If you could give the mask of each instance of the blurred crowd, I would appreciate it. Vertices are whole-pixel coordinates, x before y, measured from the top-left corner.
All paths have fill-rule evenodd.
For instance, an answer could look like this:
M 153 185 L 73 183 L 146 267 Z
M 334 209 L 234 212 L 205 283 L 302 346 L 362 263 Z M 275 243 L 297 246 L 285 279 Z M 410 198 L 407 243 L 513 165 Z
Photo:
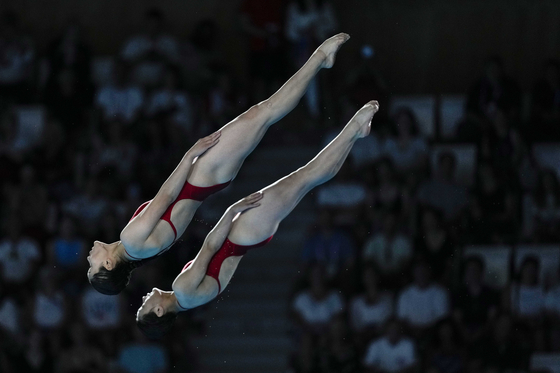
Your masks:
M 200 20 L 186 40 L 179 39 L 167 27 L 164 14 L 158 8 L 146 11 L 141 27 L 114 56 L 95 56 L 78 22 L 69 22 L 49 45 L 38 47 L 12 11 L 1 15 L 0 28 L 0 372 L 185 372 L 197 370 L 196 354 L 189 344 L 189 336 L 205 331 L 198 309 L 179 319 L 173 335 L 160 342 L 148 341 L 136 330 L 133 317 L 144 294 L 156 284 L 165 289 L 199 247 L 210 226 L 197 218 L 176 248 L 154 263 L 147 264 L 119 297 L 96 293 L 87 282 L 87 254 L 94 240 L 113 243 L 138 206 L 153 196 L 190 146 L 272 92 L 299 67 L 321 41 L 340 29 L 329 1 L 244 0 L 239 11 L 239 31 L 246 37 L 247 76 L 240 80 L 220 48 L 220 27 L 212 19 Z M 533 91 L 530 115 L 525 119 L 520 112 L 522 91 L 514 79 L 506 74 L 499 58 L 489 59 L 480 79 L 469 89 L 465 115 L 452 142 L 476 145 L 475 173 L 458 181 L 456 156 L 451 150 L 434 154 L 435 141 L 422 134 L 413 111 L 405 107 L 389 115 L 390 98 L 383 77 L 375 68 L 372 48 L 362 48 L 353 69 L 335 82 L 329 75 L 313 82 L 299 109 L 306 125 L 285 125 L 286 134 L 264 141 L 287 148 L 296 140 L 319 146 L 325 138 L 323 122 L 343 124 L 360 105 L 375 97 L 383 108 L 374 119 L 372 135 L 358 144 L 340 175 L 317 192 L 317 221 L 302 248 L 302 264 L 305 274 L 294 286 L 291 314 L 294 320 L 293 336 L 298 348 L 290 360 L 294 372 L 421 371 L 448 373 L 526 369 L 532 351 L 560 351 L 560 292 L 555 277 L 542 277 L 539 256 L 528 256 L 500 289 L 485 284 L 485 258 L 462 255 L 465 247 L 478 244 L 559 243 L 560 187 L 556 170 L 541 167 L 533 155 L 532 144 L 542 141 L 560 141 L 560 82 L 558 62 L 549 61 Z

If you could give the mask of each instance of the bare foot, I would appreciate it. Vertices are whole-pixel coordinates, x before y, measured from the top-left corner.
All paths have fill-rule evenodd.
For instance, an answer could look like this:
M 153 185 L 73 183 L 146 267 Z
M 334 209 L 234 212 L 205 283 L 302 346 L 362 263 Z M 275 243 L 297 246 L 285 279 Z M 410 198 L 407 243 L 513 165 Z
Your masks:
M 351 120 L 353 122 L 358 125 L 357 132 L 357 137 L 362 138 L 366 136 L 370 133 L 371 127 L 371 121 L 374 115 L 379 109 L 379 105 L 378 101 L 372 100 L 358 110 Z
M 333 36 L 326 40 L 317 48 L 316 52 L 319 52 L 325 55 L 325 59 L 322 64 L 321 68 L 330 68 L 334 65 L 336 53 L 337 53 L 342 44 L 343 44 L 351 37 L 345 33 L 340 33 L 334 36 Z

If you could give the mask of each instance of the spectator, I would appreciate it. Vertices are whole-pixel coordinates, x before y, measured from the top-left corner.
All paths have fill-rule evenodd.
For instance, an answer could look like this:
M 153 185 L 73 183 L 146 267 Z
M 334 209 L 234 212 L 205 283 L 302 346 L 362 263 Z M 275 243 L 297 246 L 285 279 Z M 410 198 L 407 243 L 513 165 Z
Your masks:
M 560 185 L 555 170 L 547 169 L 540 172 L 536 189 L 532 193 L 527 207 L 525 213 L 527 216 L 525 223 L 525 237 L 531 238 L 537 242 L 550 243 L 557 242 L 560 238 Z
M 412 258 L 412 248 L 410 238 L 399 230 L 398 223 L 398 215 L 394 212 L 388 212 L 383 219 L 383 230 L 375 234 L 365 243 L 362 254 L 363 260 L 371 261 L 381 273 L 383 284 L 387 286 L 395 286 L 402 282 L 402 273 L 407 268 L 409 263 Z
M 28 237 L 22 234 L 20 223 L 17 218 L 13 217 L 7 223 L 7 237 L 0 241 L 0 272 L 3 281 L 7 286 L 5 290 L 7 292 L 22 295 L 26 286 L 30 285 L 29 282 L 38 262 L 41 258 L 41 252 L 39 247 L 35 241 Z
M 292 46 L 292 63 L 296 66 L 300 66 L 307 60 L 318 44 L 334 33 L 337 25 L 334 11 L 329 0 L 296 0 L 290 2 L 287 9 L 286 24 L 286 35 Z M 320 107 L 319 89 L 317 79 L 314 79 L 308 86 L 307 92 L 305 96 L 305 101 L 310 115 L 315 118 L 319 117 L 320 111 Z
M 187 93 L 179 88 L 178 75 L 172 70 L 165 72 L 163 83 L 160 88 L 154 90 L 148 98 L 146 104 L 146 113 L 148 117 L 152 117 L 163 114 L 170 115 L 173 123 L 183 128 L 184 132 L 190 133 L 193 129 L 194 113 L 190 98 Z
M 537 257 L 528 256 L 524 258 L 517 275 L 517 281 L 513 282 L 510 287 L 505 290 L 503 294 L 503 309 L 508 310 L 523 324 L 534 338 L 533 347 L 542 350 L 544 343 L 543 317 L 545 310 L 545 291 L 539 280 L 539 275 L 540 263 Z
M 558 124 L 560 121 L 560 65 L 559 60 L 549 59 L 546 64 L 543 77 L 535 84 L 532 94 L 532 104 L 531 127 L 527 129 L 526 134 L 534 141 L 548 141 L 552 139 L 556 140 L 560 139 L 560 134 L 558 130 Z
M 376 182 L 372 188 L 371 202 L 373 211 L 381 216 L 377 220 L 383 217 L 387 212 L 392 211 L 398 212 L 407 217 L 410 207 L 410 198 L 409 193 L 406 187 L 400 183 L 397 177 L 394 165 L 390 158 L 383 157 L 372 167 L 372 171 L 376 174 Z
M 134 340 L 123 344 L 118 355 L 117 362 L 117 366 L 123 370 L 123 373 L 159 373 L 166 372 L 169 366 L 167 353 L 163 346 L 159 343 L 152 342 L 148 342 L 145 337 L 138 328 L 133 328 Z
M 434 373 L 461 373 L 465 371 L 466 365 L 466 359 L 467 355 L 465 349 L 462 347 L 458 331 L 455 325 L 450 319 L 440 321 L 436 327 L 435 345 L 432 351 L 428 354 L 427 365 L 428 367 L 427 372 Z
M 94 175 L 99 175 L 105 169 L 115 168 L 119 179 L 124 180 L 129 180 L 134 171 L 139 151 L 138 146 L 131 140 L 129 136 L 123 136 L 124 129 L 122 124 L 118 122 L 113 122 L 108 126 L 107 131 L 106 141 L 102 140 L 95 144 L 95 153 L 92 155 L 94 163 L 91 170 Z
M 293 315 L 298 325 L 306 332 L 318 335 L 324 333 L 326 326 L 332 321 L 334 317 L 340 314 L 344 311 L 345 307 L 344 301 L 337 291 L 328 289 L 325 278 L 324 269 L 320 264 L 311 264 L 308 274 L 309 287 L 297 294 L 292 304 L 292 309 Z
M 108 330 L 115 329 L 120 326 L 121 318 L 121 301 L 119 296 L 110 296 L 99 293 L 90 286 L 87 286 L 84 290 L 81 296 L 81 310 L 83 319 L 87 327 L 93 330 Z
M 58 233 L 48 245 L 48 249 L 49 263 L 55 267 L 60 269 L 65 272 L 70 271 L 75 271 L 81 268 L 85 262 L 86 254 L 87 252 L 84 241 L 76 236 L 76 229 L 75 224 L 72 218 L 68 216 L 64 216 L 59 225 L 60 229 Z
M 101 118 L 105 121 L 121 121 L 126 124 L 130 124 L 135 122 L 141 114 L 141 110 L 144 104 L 144 95 L 142 90 L 131 82 L 129 78 L 129 74 L 125 69 L 124 63 L 116 62 L 114 69 L 112 83 L 99 88 L 95 98 L 95 105 L 100 109 Z
M 510 184 L 501 183 L 497 177 L 495 169 L 488 163 L 481 163 L 478 167 L 478 178 L 475 193 L 482 210 L 482 214 L 485 224 L 492 225 L 492 241 L 500 243 L 508 240 L 516 239 L 518 231 L 514 228 L 518 226 L 517 201 L 517 197 Z
M 528 366 L 528 355 L 523 349 L 517 337 L 514 333 L 512 317 L 506 314 L 501 314 L 493 325 L 492 330 L 482 342 L 475 345 L 470 355 L 472 359 L 478 359 L 482 360 L 484 366 L 495 371 L 513 371 L 526 370 Z
M 22 34 L 20 28 L 20 24 L 18 16 L 13 11 L 5 11 L 0 17 L 0 61 L 2 61 L 0 65 L 0 98 L 3 100 L 15 101 L 17 103 L 26 103 L 30 98 L 30 86 L 35 58 L 35 51 L 33 46 L 31 40 Z
M 419 203 L 433 207 L 439 210 L 443 211 L 446 221 L 450 221 L 456 219 L 461 211 L 467 204 L 467 189 L 463 186 L 457 184 L 455 180 L 456 174 L 456 156 L 451 152 L 441 152 L 438 157 L 438 168 L 435 174 L 429 179 L 421 183 L 418 189 L 417 195 L 417 199 Z
M 164 16 L 161 10 L 154 8 L 148 10 L 144 16 L 144 24 L 142 29 L 145 33 L 138 34 L 132 37 L 125 43 L 121 52 L 121 58 L 132 66 L 132 81 L 143 86 L 152 87 L 162 80 L 168 65 L 172 65 L 178 62 L 180 54 L 179 47 L 175 37 L 165 32 Z
M 413 272 L 413 283 L 402 290 L 398 297 L 397 306 L 397 315 L 399 319 L 407 323 L 412 329 L 417 336 L 430 327 L 449 314 L 449 296 L 446 290 L 436 283 L 431 282 L 430 277 L 430 270 L 428 266 L 425 262 L 418 262 L 414 265 Z
M 356 372 L 359 368 L 360 364 L 359 363 L 357 352 L 352 343 L 350 338 L 349 329 L 344 318 L 342 317 L 338 317 L 330 324 L 329 333 L 326 339 L 326 345 L 320 358 L 320 362 L 323 372 L 336 372 L 345 373 Z
M 450 279 L 450 274 L 455 247 L 448 231 L 443 225 L 443 216 L 441 212 L 429 207 L 422 209 L 421 216 L 420 229 L 416 237 L 414 246 L 417 256 L 429 263 L 434 279 L 445 282 Z
M 88 343 L 88 333 L 82 324 L 75 322 L 67 329 L 69 330 L 70 344 L 61 351 L 60 355 L 56 361 L 55 371 L 62 373 L 85 372 L 102 372 L 107 371 L 108 363 L 107 359 L 103 356 L 102 352 L 94 345 Z
M 284 64 L 283 37 L 283 25 L 285 10 L 284 0 L 270 0 L 265 3 L 259 0 L 243 0 L 241 7 L 241 16 L 242 28 L 248 39 L 249 45 L 249 73 L 251 80 L 251 91 L 253 95 L 250 102 L 259 102 L 271 94 L 280 85 L 279 80 L 284 74 Z
M 401 333 L 402 327 L 397 320 L 392 320 L 387 323 L 385 335 L 378 339 L 373 341 L 368 347 L 363 362 L 366 372 L 403 372 L 401 373 L 413 372 L 417 362 L 415 350 L 415 342 L 407 337 L 403 337 Z
M 49 340 L 38 330 L 36 329 L 31 331 L 26 344 L 23 354 L 22 364 L 19 366 L 17 371 L 32 373 L 47 373 L 54 372 L 54 366 L 55 364 L 54 357 L 50 350 L 47 341 Z
M 326 270 L 327 277 L 331 279 L 338 275 L 340 271 L 350 269 L 354 266 L 356 258 L 356 250 L 351 238 L 342 230 L 333 228 L 332 215 L 324 209 L 319 216 L 316 230 L 305 242 L 302 255 L 303 263 L 308 264 L 314 262 L 320 263 Z
M 312 335 L 307 333 L 302 336 L 300 344 L 296 354 L 291 358 L 290 365 L 294 373 L 313 373 L 320 372 L 319 359 L 316 346 L 315 339 Z
M 23 313 L 20 306 L 12 296 L 8 295 L 5 283 L 0 280 L 0 336 L 8 336 L 4 340 L 12 339 L 16 341 L 21 338 L 23 329 L 22 320 Z
M 498 309 L 498 294 L 484 283 L 484 278 L 485 268 L 483 260 L 477 256 L 471 256 L 465 260 L 463 282 L 459 288 L 453 295 L 453 316 L 464 340 L 469 344 L 473 344 L 480 340 L 490 329 L 497 315 Z
M 410 176 L 414 181 L 409 183 L 414 186 L 424 174 L 427 166 L 428 154 L 428 147 L 426 141 L 421 135 L 415 115 L 409 108 L 400 108 L 395 115 L 395 122 L 397 137 L 388 139 L 385 148 L 387 155 L 391 158 L 394 163 L 396 170 L 402 175 Z
M 496 55 L 487 60 L 485 68 L 484 74 L 469 91 L 466 106 L 467 116 L 473 120 L 480 122 L 493 117 L 497 107 L 503 107 L 509 118 L 518 116 L 521 105 L 521 94 L 518 84 L 511 78 L 506 75 L 504 71 L 504 65 L 502 59 Z
M 65 295 L 58 285 L 57 273 L 49 267 L 45 267 L 40 271 L 36 288 L 34 303 L 34 310 L 33 315 L 35 324 L 42 330 L 47 331 L 51 334 L 55 334 L 64 324 L 67 314 L 67 301 Z
M 97 232 L 100 221 L 108 206 L 108 201 L 104 197 L 100 195 L 98 181 L 92 178 L 93 179 L 88 180 L 84 194 L 78 194 L 71 197 L 67 202 L 62 205 L 62 211 L 77 219 L 80 223 L 80 231 L 89 236 L 93 236 Z
M 349 311 L 350 323 L 359 345 L 368 340 L 375 336 L 379 336 L 382 329 L 386 321 L 393 316 L 394 310 L 394 298 L 392 293 L 380 289 L 378 276 L 373 265 L 366 265 L 362 272 L 362 282 L 365 292 L 353 298 L 350 304 Z

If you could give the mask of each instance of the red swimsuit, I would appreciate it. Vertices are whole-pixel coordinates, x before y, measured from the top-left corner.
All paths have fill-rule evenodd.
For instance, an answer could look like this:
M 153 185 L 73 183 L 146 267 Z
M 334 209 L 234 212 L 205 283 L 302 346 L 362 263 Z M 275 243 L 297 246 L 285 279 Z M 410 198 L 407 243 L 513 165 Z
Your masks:
M 220 269 L 222 264 L 225 259 L 231 256 L 240 256 L 245 255 L 248 250 L 251 249 L 263 246 L 269 242 L 272 238 L 272 236 L 267 239 L 261 242 L 254 245 L 245 246 L 236 244 L 227 239 L 225 241 L 220 248 L 214 255 L 211 259 L 209 263 L 205 274 L 215 279 L 218 283 L 219 289 L 219 294 L 221 291 L 221 285 L 219 279 L 219 275 Z M 193 262 L 191 259 L 183 268 L 182 272 L 186 270 Z
M 175 234 L 174 243 L 177 238 L 177 231 L 171 220 L 171 216 L 172 210 L 176 203 L 181 200 L 186 199 L 202 201 L 211 195 L 227 187 L 232 181 L 208 187 L 198 187 L 186 182 L 175 201 L 166 209 L 161 218 L 163 220 L 169 223 Z M 152 200 L 145 202 L 141 205 L 137 209 L 130 220 L 134 219 Z M 141 258 L 136 258 L 127 252 L 130 257 L 134 259 L 139 259 Z M 159 253 L 162 254 L 165 250 Z

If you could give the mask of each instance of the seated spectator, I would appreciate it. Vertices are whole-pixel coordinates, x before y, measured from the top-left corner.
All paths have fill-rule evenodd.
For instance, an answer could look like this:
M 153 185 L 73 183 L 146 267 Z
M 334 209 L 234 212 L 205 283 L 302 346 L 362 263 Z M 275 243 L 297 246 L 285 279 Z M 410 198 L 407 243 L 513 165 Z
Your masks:
M 340 271 L 354 267 L 356 256 L 356 250 L 351 238 L 344 230 L 333 228 L 332 216 L 327 210 L 322 210 L 319 216 L 316 231 L 305 240 L 302 256 L 304 264 L 308 264 L 314 262 L 320 263 L 326 270 L 327 277 L 331 279 L 338 275 Z
M 47 337 L 38 330 L 36 329 L 31 331 L 25 345 L 23 353 L 23 358 L 18 371 L 29 373 L 41 373 L 54 372 L 54 368 L 55 362 L 53 354 L 47 343 Z
M 549 141 L 552 139 L 556 140 L 560 139 L 560 133 L 558 130 L 558 124 L 560 121 L 560 64 L 559 60 L 549 59 L 546 64 L 543 76 L 535 85 L 532 92 L 532 101 L 531 126 L 527 129 L 526 134 L 534 141 Z
M 443 211 L 446 221 L 455 220 L 461 211 L 467 204 L 467 189 L 463 186 L 457 184 L 455 180 L 456 174 L 456 156 L 451 152 L 443 152 L 439 154 L 437 165 L 438 168 L 431 178 L 421 183 L 417 192 L 417 199 L 419 203 L 433 207 L 439 210 Z
M 427 207 L 422 210 L 421 214 L 420 229 L 417 234 L 415 241 L 415 255 L 428 263 L 431 269 L 434 279 L 441 281 L 446 281 L 450 279 L 452 262 L 452 258 L 454 254 L 455 248 L 449 233 L 443 225 L 443 216 L 441 212 L 429 207 Z
M 428 355 L 427 362 L 427 372 L 432 373 L 463 373 L 466 369 L 466 361 L 467 355 L 465 350 L 462 345 L 457 328 L 451 320 L 447 319 L 442 321 L 436 325 L 435 343 L 434 347 Z
M 529 357 L 527 353 L 523 348 L 518 337 L 515 333 L 512 318 L 506 314 L 498 316 L 490 331 L 483 341 L 474 345 L 470 354 L 470 359 L 482 361 L 482 365 L 488 370 L 500 372 L 507 371 L 523 371 L 527 370 Z
M 469 202 L 461 217 L 461 227 L 460 238 L 463 244 L 487 244 L 494 243 L 495 237 L 493 226 L 489 224 L 485 221 L 484 211 L 479 198 L 475 191 L 471 191 L 469 194 Z
M 169 359 L 167 351 L 161 343 L 149 342 L 139 329 L 134 326 L 133 331 L 134 339 L 122 345 L 117 358 L 117 367 L 122 369 L 123 373 L 155 373 L 166 372 L 169 364 L 168 359 Z
M 475 121 L 480 122 L 492 117 L 497 107 L 499 106 L 504 108 L 509 117 L 516 117 L 519 113 L 521 106 L 521 92 L 517 82 L 505 74 L 503 62 L 501 58 L 497 56 L 493 56 L 487 60 L 483 76 L 479 79 L 469 91 L 467 99 L 466 109 L 468 118 Z
M 105 137 L 95 144 L 93 158 L 94 165 L 92 167 L 92 173 L 98 176 L 104 169 L 113 168 L 117 171 L 118 179 L 125 180 L 129 180 L 134 172 L 139 150 L 137 145 L 128 137 L 123 134 L 124 130 L 123 125 L 118 122 L 111 122 L 107 128 L 107 133 Z
M 320 264 L 312 264 L 309 270 L 308 275 L 309 287 L 296 295 L 292 303 L 292 312 L 296 322 L 305 332 L 318 335 L 324 333 L 326 327 L 332 321 L 334 317 L 340 314 L 344 311 L 345 307 L 344 301 L 337 291 L 328 289 L 323 268 Z
M 460 330 L 463 340 L 470 344 L 476 342 L 488 331 L 496 317 L 499 305 L 498 298 L 498 293 L 484 284 L 484 278 L 485 268 L 483 260 L 477 256 L 471 256 L 465 260 L 463 282 L 459 288 L 453 294 L 452 304 L 453 310 L 453 317 Z
M 67 316 L 66 311 L 67 307 L 67 303 L 65 295 L 59 286 L 58 282 L 57 273 L 49 267 L 45 267 L 39 273 L 36 292 L 35 294 L 33 315 L 35 324 L 42 330 L 48 331 L 52 333 L 60 329 L 63 325 Z
M 354 372 L 358 370 L 360 365 L 357 352 L 353 344 L 346 321 L 343 317 L 339 316 L 330 324 L 329 333 L 327 337 L 326 346 L 322 351 L 323 353 L 320 359 L 322 371 L 327 372 Z
M 406 216 L 410 208 L 410 198 L 409 193 L 406 187 L 400 183 L 397 177 L 393 163 L 389 158 L 383 157 L 371 168 L 376 177 L 376 182 L 372 185 L 371 202 L 371 208 L 373 212 L 382 215 L 389 211 L 396 211 Z
M 35 51 L 30 39 L 23 35 L 20 29 L 20 24 L 18 16 L 13 11 L 5 11 L 0 18 L 0 61 L 3 61 L 0 65 L 0 101 L 7 100 L 19 103 L 26 103 L 30 98 L 30 86 L 33 75 L 33 68 L 35 60 Z
M 62 220 L 59 225 L 60 228 L 58 233 L 48 245 L 49 264 L 61 269 L 63 271 L 74 271 L 82 267 L 85 262 L 87 252 L 84 241 L 76 236 L 76 229 L 75 224 L 72 218 L 66 215 Z
M 371 261 L 380 272 L 383 284 L 389 286 L 396 286 L 402 283 L 402 273 L 408 266 L 412 257 L 412 247 L 410 237 L 400 231 L 398 225 L 398 215 L 394 212 L 390 212 L 385 215 L 382 223 L 383 227 L 382 231 L 375 234 L 365 243 L 362 254 L 362 260 Z
M 77 219 L 80 223 L 80 231 L 88 236 L 92 236 L 97 232 L 100 221 L 103 215 L 106 211 L 108 207 L 108 202 L 106 198 L 99 193 L 99 182 L 92 177 L 87 183 L 84 194 L 78 194 L 71 197 L 67 202 L 62 205 L 62 211 Z
M 560 241 L 560 184 L 555 171 L 550 169 L 540 171 L 537 187 L 531 195 L 530 202 L 526 212 L 527 218 L 525 229 L 525 236 L 533 238 L 536 242 L 547 243 L 552 243 Z
M 144 95 L 142 90 L 138 87 L 130 82 L 126 68 L 122 62 L 116 62 L 114 69 L 112 83 L 99 88 L 95 98 L 95 104 L 100 110 L 103 121 L 120 121 L 126 124 L 134 123 L 140 115 L 144 104 Z
M 449 296 L 447 291 L 438 284 L 430 281 L 430 270 L 426 262 L 418 262 L 414 265 L 413 272 L 413 283 L 402 290 L 398 297 L 397 304 L 397 315 L 399 319 L 407 323 L 415 334 L 419 335 L 428 328 L 432 326 L 445 317 L 449 315 Z
M 517 196 L 510 184 L 500 183 L 495 170 L 489 163 L 481 163 L 478 167 L 478 177 L 477 184 L 474 191 L 482 209 L 482 215 L 486 224 L 492 226 L 492 241 L 496 243 L 504 242 L 506 240 L 512 240 L 516 238 L 518 233 L 517 227 L 519 219 L 518 220 Z
M 385 146 L 385 150 L 387 154 L 394 163 L 396 170 L 402 175 L 416 178 L 412 181 L 408 184 L 414 185 L 425 172 L 427 167 L 428 155 L 428 146 L 424 138 L 421 136 L 416 118 L 412 110 L 405 108 L 400 108 L 395 115 L 396 138 L 389 138 Z
M 21 338 L 23 330 L 22 319 L 23 313 L 19 303 L 11 296 L 6 293 L 6 286 L 4 282 L 0 280 L 0 336 L 7 336 L 14 339 L 16 341 Z
M 110 296 L 99 293 L 88 284 L 81 295 L 81 307 L 82 317 L 87 327 L 93 330 L 101 330 L 114 329 L 120 326 L 121 318 L 121 300 L 119 296 Z
M 537 257 L 527 256 L 523 261 L 517 274 L 517 279 L 503 292 L 503 309 L 507 310 L 526 327 L 529 333 L 534 337 L 533 348 L 542 349 L 544 344 L 543 318 L 545 310 L 545 293 L 544 288 L 540 282 L 539 275 L 540 263 Z
M 367 349 L 363 362 L 365 372 L 398 372 L 402 373 L 413 372 L 417 362 L 414 341 L 401 335 L 401 331 L 402 327 L 397 320 L 392 320 L 387 323 L 385 335 L 378 339 L 371 342 Z
M 178 82 L 178 77 L 176 73 L 172 71 L 165 72 L 162 86 L 158 89 L 155 89 L 147 99 L 146 106 L 146 114 L 151 117 L 163 114 L 170 114 L 173 122 L 183 128 L 187 133 L 193 130 L 194 111 L 190 99 L 187 92 L 179 89 Z
M 362 282 L 365 292 L 353 298 L 350 304 L 349 312 L 350 323 L 359 345 L 375 336 L 379 336 L 382 328 L 387 320 L 393 316 L 394 310 L 394 303 L 393 294 L 389 292 L 381 290 L 379 286 L 379 279 L 373 265 L 366 265 L 362 272 Z
M 88 332 L 80 322 L 75 322 L 68 328 L 69 332 L 70 342 L 61 352 L 56 361 L 56 372 L 64 373 L 83 372 L 106 372 L 109 364 L 106 358 L 98 347 L 88 342 Z
M 179 47 L 175 37 L 165 32 L 164 17 L 163 13 L 157 7 L 146 11 L 144 18 L 144 24 L 142 29 L 145 33 L 138 34 L 130 38 L 125 44 L 121 52 L 121 56 L 123 60 L 132 65 L 132 74 L 134 82 L 144 86 L 152 87 L 162 80 L 167 66 L 178 62 L 179 56 Z
M 17 218 L 13 217 L 7 223 L 7 237 L 0 241 L 0 273 L 2 277 L 2 281 L 7 285 L 6 292 L 22 294 L 23 290 L 29 283 L 36 267 L 37 262 L 41 259 L 41 252 L 39 247 L 35 241 L 21 233 L 21 225 Z

